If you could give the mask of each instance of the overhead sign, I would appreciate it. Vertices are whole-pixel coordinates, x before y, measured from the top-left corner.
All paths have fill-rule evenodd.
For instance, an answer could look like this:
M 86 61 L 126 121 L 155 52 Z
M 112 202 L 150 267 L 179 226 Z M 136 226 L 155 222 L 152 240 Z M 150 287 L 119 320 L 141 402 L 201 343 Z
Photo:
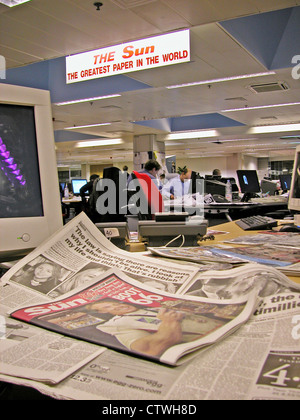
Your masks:
M 90 80 L 120 74 L 176 64 L 190 61 L 190 34 L 189 30 L 186 30 L 144 39 L 74 55 L 66 57 L 66 84 Z

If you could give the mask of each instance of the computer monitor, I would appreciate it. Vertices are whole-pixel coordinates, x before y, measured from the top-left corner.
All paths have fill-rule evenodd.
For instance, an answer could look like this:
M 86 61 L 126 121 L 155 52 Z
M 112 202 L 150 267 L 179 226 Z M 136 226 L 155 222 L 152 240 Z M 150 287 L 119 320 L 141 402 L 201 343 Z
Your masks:
M 36 247 L 62 226 L 62 211 L 57 169 L 51 109 L 50 95 L 48 91 L 0 83 L 0 230 L 1 234 L 0 247 L 0 261 L 7 261 L 21 257 Z
M 284 175 L 280 175 L 279 178 L 281 186 L 281 189 L 284 191 L 289 191 L 291 187 L 292 176 L 290 174 L 286 174 Z
M 71 184 L 72 182 L 72 190 L 74 195 L 78 195 L 80 192 L 80 188 L 85 185 L 87 184 L 87 179 L 72 179 Z
M 300 147 L 299 145 L 296 149 L 295 155 L 294 162 L 293 172 L 291 185 L 289 199 L 289 204 L 288 206 L 290 210 L 295 210 L 296 212 L 300 212 Z
M 237 174 L 241 191 L 244 195 L 242 199 L 242 201 L 247 201 L 257 193 L 259 193 L 261 190 L 259 183 L 257 172 L 256 170 L 237 170 Z

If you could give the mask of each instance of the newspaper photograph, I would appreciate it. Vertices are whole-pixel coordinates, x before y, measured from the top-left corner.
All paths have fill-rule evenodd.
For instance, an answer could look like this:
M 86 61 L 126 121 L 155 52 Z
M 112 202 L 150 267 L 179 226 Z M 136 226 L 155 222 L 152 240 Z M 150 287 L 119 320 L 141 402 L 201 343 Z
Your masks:
M 51 299 L 61 296 L 85 284 L 92 283 L 94 279 L 112 267 L 116 267 L 131 277 L 157 288 L 173 293 L 184 283 L 194 277 L 197 272 L 197 267 L 190 265 L 182 266 L 176 262 L 172 264 L 162 261 L 155 261 L 147 256 L 121 250 L 110 242 L 89 219 L 83 211 L 49 239 L 13 266 L 2 278 L 2 282 L 9 282 L 23 287 L 24 290 L 37 292 L 41 295 Z
M 178 296 L 174 294 L 164 293 L 144 285 L 130 278 L 120 271 L 114 269 L 99 277 L 95 283 L 74 293 L 63 299 L 15 310 L 10 314 L 13 318 L 69 336 L 125 352 L 156 360 L 165 364 L 175 365 L 188 354 L 217 341 L 237 328 L 249 318 L 253 312 L 257 301 L 256 292 L 241 299 L 223 301 L 206 299 L 190 296 Z
M 276 269 L 272 267 L 254 263 L 248 263 L 247 265 L 228 270 L 218 271 L 211 271 L 200 273 L 189 283 L 182 286 L 178 293 L 215 299 L 236 299 L 247 295 L 255 290 L 259 297 L 264 297 L 278 293 L 282 293 L 289 290 L 294 291 L 300 290 L 300 284 L 291 280 L 285 275 Z

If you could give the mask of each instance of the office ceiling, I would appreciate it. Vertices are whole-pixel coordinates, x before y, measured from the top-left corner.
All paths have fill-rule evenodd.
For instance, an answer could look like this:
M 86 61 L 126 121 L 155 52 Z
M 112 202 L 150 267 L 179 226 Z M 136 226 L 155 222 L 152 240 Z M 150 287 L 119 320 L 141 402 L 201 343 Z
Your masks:
M 6 82 L 40 87 L 38 75 L 45 63 L 57 63 L 61 57 L 182 29 L 191 29 L 191 62 L 104 78 L 92 82 L 89 87 L 97 91 L 96 96 L 120 93 L 120 97 L 58 107 L 55 103 L 64 92 L 64 88 L 53 88 L 55 81 L 50 82 L 58 165 L 131 161 L 133 136 L 155 134 L 158 139 L 166 142 L 166 154 L 186 158 L 220 156 L 229 156 L 235 153 L 242 153 L 256 157 L 293 158 L 295 146 L 300 142 L 300 129 L 266 134 L 257 134 L 253 128 L 263 126 L 293 124 L 300 124 L 300 70 L 295 67 L 300 60 L 300 0 L 117 0 L 102 0 L 103 6 L 97 11 L 93 0 L 33 0 L 13 8 L 0 4 L 0 54 L 5 57 L 7 69 Z M 171 131 L 169 121 L 177 131 L 217 129 L 217 136 L 213 138 L 166 140 L 166 136 Z M 219 82 L 167 90 L 166 86 L 260 73 L 274 71 L 272 75 Z M 84 148 L 75 148 L 77 140 L 87 140 L 98 138 L 122 138 L 123 143 L 118 145 Z M 98 123 L 111 123 L 104 126 L 68 131 L 64 128 Z M 249 86 L 273 83 L 273 89 L 257 93 Z M 76 83 L 76 89 L 83 89 L 89 82 Z M 20 74 L 26 75 L 27 68 L 30 75 L 21 82 Z M 299 56 L 298 61 L 292 62 L 294 56 Z M 283 139 L 287 136 L 297 137 Z M 231 111 L 238 108 L 243 110 Z

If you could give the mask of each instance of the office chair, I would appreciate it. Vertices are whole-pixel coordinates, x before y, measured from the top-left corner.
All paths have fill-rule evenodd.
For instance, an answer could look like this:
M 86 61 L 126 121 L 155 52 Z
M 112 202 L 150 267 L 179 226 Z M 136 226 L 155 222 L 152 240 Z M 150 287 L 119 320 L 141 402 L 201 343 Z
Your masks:
M 147 174 L 134 171 L 132 173 L 132 178 L 136 183 L 138 188 L 136 192 L 139 196 L 139 200 L 137 200 L 136 204 L 139 208 L 138 217 L 142 220 L 154 220 L 155 216 L 155 213 L 164 212 L 164 204 L 162 196 L 158 188 L 151 178 Z M 131 198 L 131 204 L 129 200 L 129 206 L 133 206 L 133 202 L 134 194 Z
M 127 181 L 127 175 L 121 172 L 119 168 L 115 167 L 110 167 L 103 170 L 103 177 L 96 180 L 94 184 L 92 193 L 89 200 L 89 210 L 87 214 L 94 223 L 117 222 L 121 222 L 126 221 L 127 207 L 127 197 L 125 192 L 125 200 L 122 194 Z

